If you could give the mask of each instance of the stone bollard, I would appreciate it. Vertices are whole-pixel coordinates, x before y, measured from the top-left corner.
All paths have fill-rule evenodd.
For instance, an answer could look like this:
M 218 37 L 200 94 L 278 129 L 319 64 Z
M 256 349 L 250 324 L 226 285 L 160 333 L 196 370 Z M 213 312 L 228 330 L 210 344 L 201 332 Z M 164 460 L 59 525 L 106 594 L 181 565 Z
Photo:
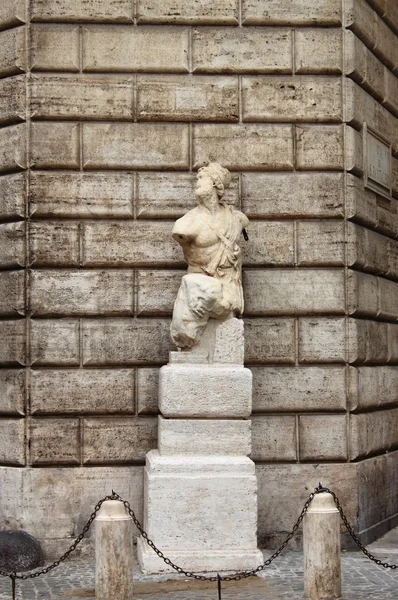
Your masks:
M 95 544 L 96 566 L 96 600 L 133 600 L 133 523 L 122 502 L 117 500 L 104 501 L 95 519 Z
M 304 562 L 304 587 L 305 597 L 314 600 L 329 600 L 341 597 L 340 533 L 340 515 L 331 494 L 323 492 L 314 497 L 304 518 L 303 527 Z

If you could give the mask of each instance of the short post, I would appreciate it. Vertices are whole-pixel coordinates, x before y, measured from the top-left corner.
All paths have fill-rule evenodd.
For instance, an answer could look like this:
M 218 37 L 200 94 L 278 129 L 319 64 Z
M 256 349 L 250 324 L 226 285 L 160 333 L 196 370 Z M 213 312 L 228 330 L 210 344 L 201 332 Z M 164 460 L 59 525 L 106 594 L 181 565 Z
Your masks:
M 122 502 L 118 500 L 106 500 L 102 505 L 95 519 L 95 544 L 96 566 L 96 600 L 133 600 L 133 523 Z
M 304 596 L 313 600 L 329 600 L 341 597 L 341 573 L 340 550 L 340 514 L 335 505 L 333 497 L 330 493 L 322 492 L 315 495 L 304 518 L 303 527 L 304 562 Z

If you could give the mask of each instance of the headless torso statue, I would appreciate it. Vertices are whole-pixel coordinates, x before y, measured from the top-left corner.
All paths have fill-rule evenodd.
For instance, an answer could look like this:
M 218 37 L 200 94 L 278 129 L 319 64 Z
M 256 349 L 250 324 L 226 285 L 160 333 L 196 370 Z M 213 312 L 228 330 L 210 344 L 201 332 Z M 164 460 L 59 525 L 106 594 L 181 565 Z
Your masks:
M 237 241 L 248 223 L 247 217 L 241 212 L 223 203 L 222 199 L 225 189 L 230 185 L 231 177 L 229 171 L 217 163 L 211 163 L 198 170 L 196 192 L 198 206 L 176 221 L 172 233 L 173 237 L 182 247 L 188 266 L 188 273 L 183 277 L 174 307 L 171 329 L 171 338 L 178 348 L 189 349 L 198 343 L 209 318 L 222 319 L 241 315 L 243 311 L 242 266 L 241 250 Z

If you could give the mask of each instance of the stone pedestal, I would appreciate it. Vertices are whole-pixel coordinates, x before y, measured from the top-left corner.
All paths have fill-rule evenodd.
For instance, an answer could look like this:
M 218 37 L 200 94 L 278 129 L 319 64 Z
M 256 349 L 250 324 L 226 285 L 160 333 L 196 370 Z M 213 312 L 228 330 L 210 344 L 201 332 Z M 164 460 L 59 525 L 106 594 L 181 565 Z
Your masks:
M 243 367 L 243 322 L 237 318 L 222 322 L 210 321 L 199 345 L 193 351 L 171 352 L 169 364 L 160 370 L 160 406 L 158 450 L 150 452 L 147 456 L 145 474 L 144 528 L 155 543 L 172 561 L 187 570 L 198 572 L 252 569 L 262 563 L 262 554 L 257 548 L 257 488 L 254 464 L 248 457 L 251 449 L 251 422 L 247 420 L 251 413 L 251 372 Z M 173 570 L 158 557 L 141 537 L 138 542 L 138 555 L 142 570 L 147 573 Z

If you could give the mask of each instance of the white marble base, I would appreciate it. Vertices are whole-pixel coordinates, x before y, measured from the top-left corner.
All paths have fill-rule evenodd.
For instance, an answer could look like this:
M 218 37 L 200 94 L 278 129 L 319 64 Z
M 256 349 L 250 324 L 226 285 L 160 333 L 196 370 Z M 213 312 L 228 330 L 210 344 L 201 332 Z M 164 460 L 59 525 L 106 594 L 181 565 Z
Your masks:
M 261 563 L 263 557 L 257 547 L 257 490 L 254 464 L 249 458 L 242 456 L 199 456 L 195 457 L 161 456 L 156 449 L 147 454 L 145 476 L 145 504 L 144 527 L 149 536 L 163 553 L 185 569 L 197 572 L 253 569 Z M 152 550 L 142 540 L 138 547 L 138 556 L 143 572 L 173 571 L 166 564 L 162 565 Z

